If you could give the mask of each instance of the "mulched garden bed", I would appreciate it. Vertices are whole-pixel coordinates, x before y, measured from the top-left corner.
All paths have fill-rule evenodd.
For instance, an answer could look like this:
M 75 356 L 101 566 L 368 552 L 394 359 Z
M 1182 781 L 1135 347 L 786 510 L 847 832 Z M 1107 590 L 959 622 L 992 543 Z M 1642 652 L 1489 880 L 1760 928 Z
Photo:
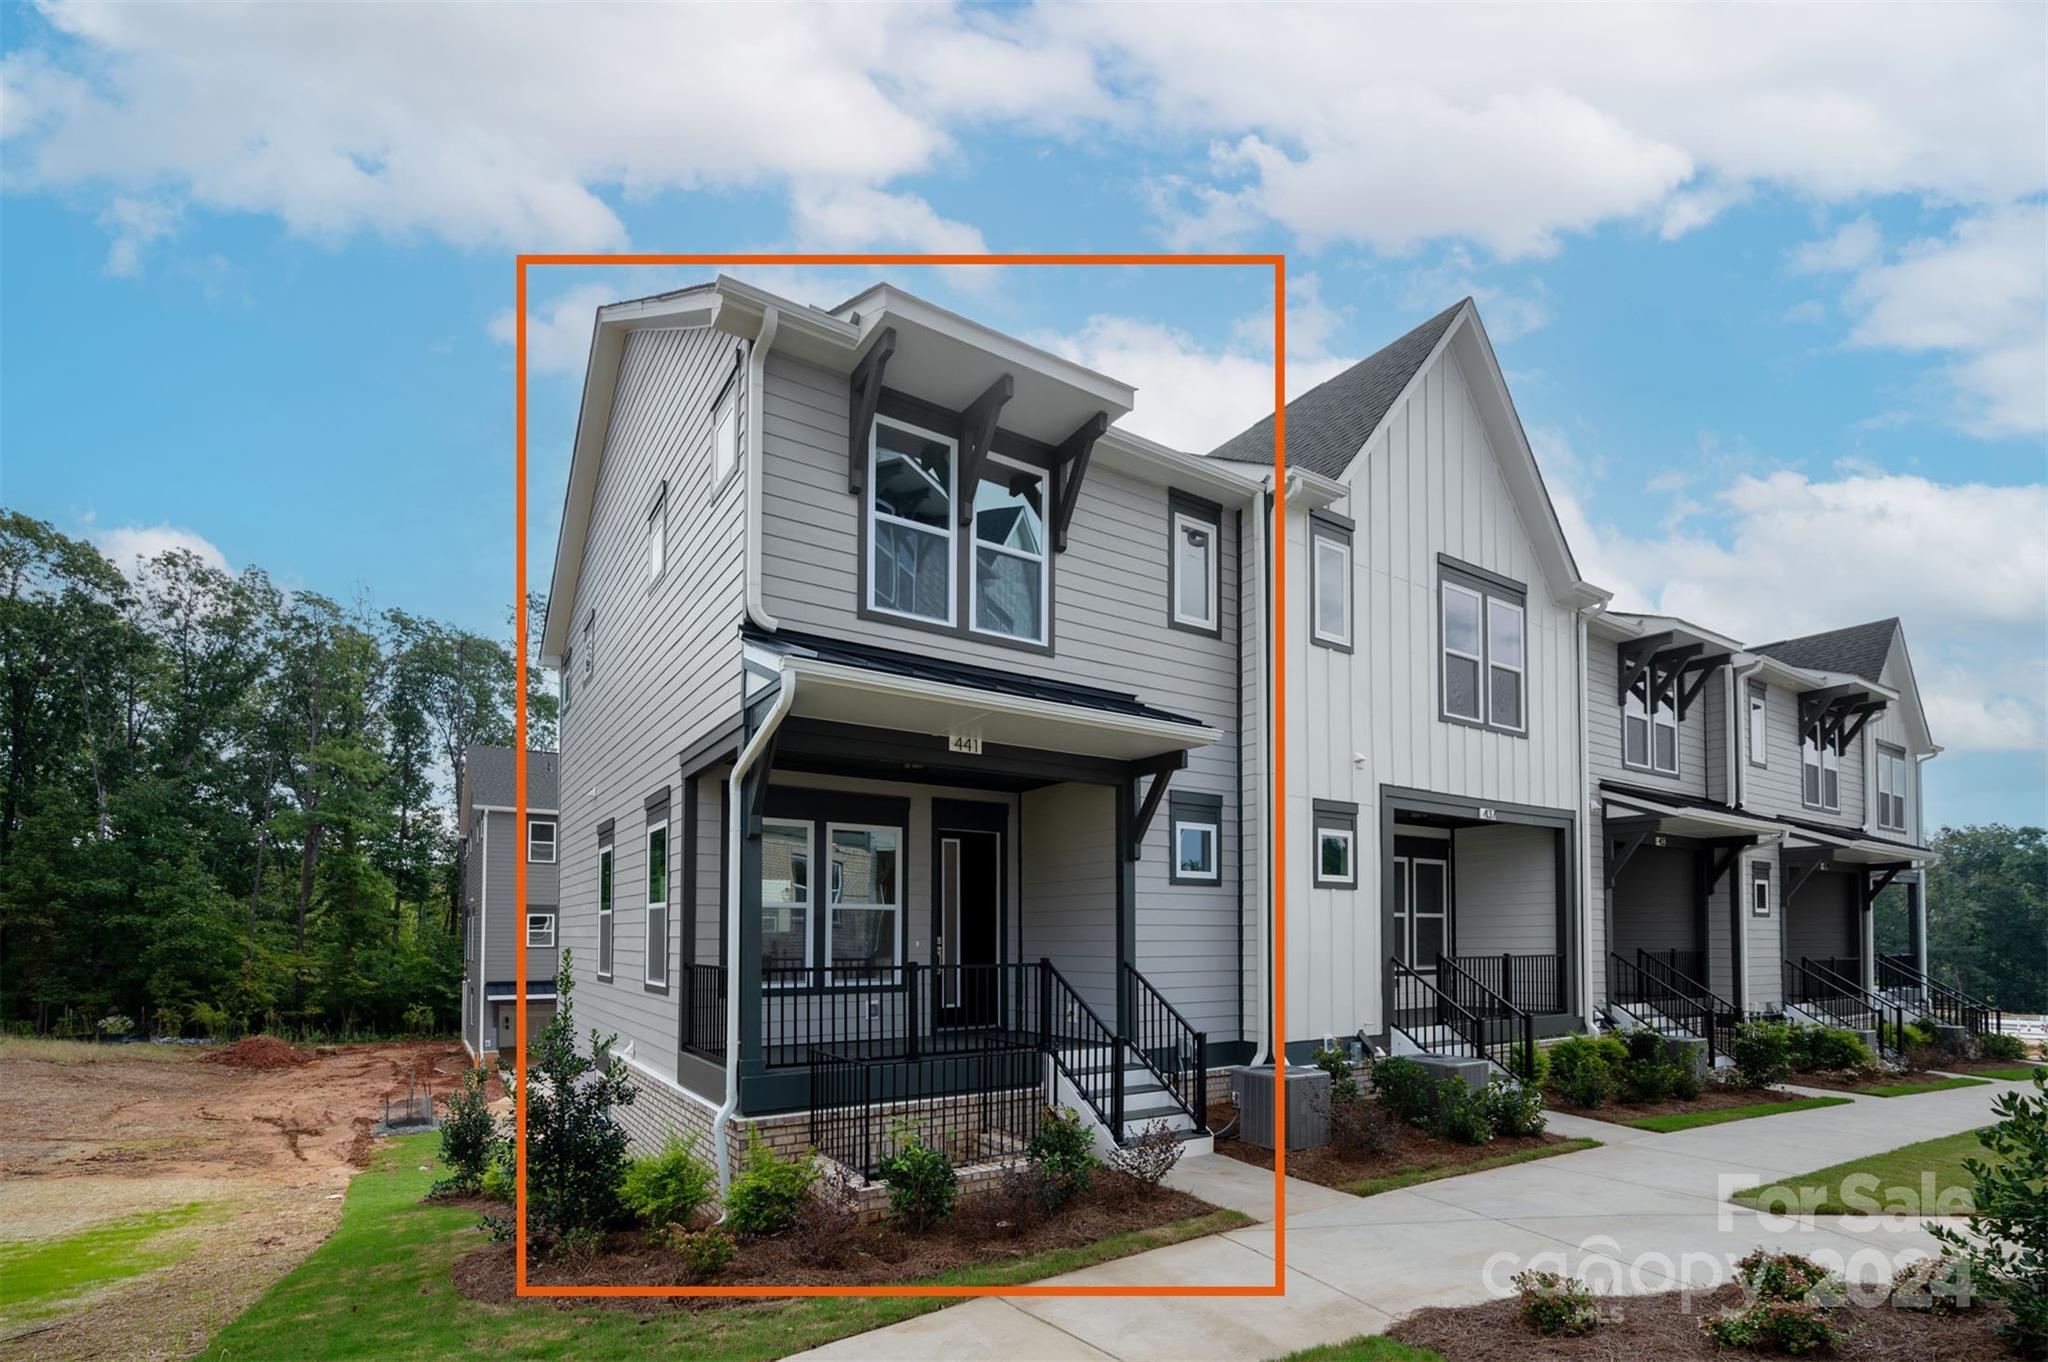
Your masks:
M 1287 1152 L 1286 1175 L 1344 1191 L 1358 1183 L 1406 1173 L 1455 1168 L 1573 1142 L 1551 1133 L 1533 1137 L 1498 1137 L 1482 1145 L 1467 1145 L 1437 1137 L 1415 1126 L 1397 1125 L 1393 1146 L 1386 1155 L 1374 1158 L 1341 1151 L 1330 1145 Z M 1275 1152 L 1234 1138 L 1215 1141 L 1215 1152 L 1262 1169 L 1272 1170 Z M 1236 1106 L 1227 1100 L 1209 1105 L 1209 1129 L 1220 1130 L 1236 1117 Z
M 716 1284 L 758 1286 L 850 1286 L 911 1283 L 962 1268 L 1003 1263 L 1094 1244 L 1113 1235 L 1213 1216 L 1213 1225 L 1190 1228 L 1187 1239 L 1239 1226 L 1243 1220 L 1185 1193 L 1163 1187 L 1148 1190 L 1116 1172 L 1098 1170 L 1093 1187 L 1056 1212 L 1025 1225 L 1006 1222 L 997 1198 L 963 1197 L 951 1219 L 924 1233 L 910 1233 L 883 1224 L 841 1229 L 837 1237 L 796 1229 L 773 1237 L 741 1240 L 733 1263 Z M 677 1253 L 652 1243 L 644 1230 L 613 1232 L 600 1254 L 577 1262 L 533 1262 L 527 1275 L 530 1285 L 680 1287 L 690 1283 Z M 466 1298 L 501 1304 L 515 1301 L 514 1244 L 491 1243 L 462 1256 L 453 1266 L 453 1285 Z M 697 1296 L 568 1300 L 569 1306 L 605 1305 L 642 1312 L 715 1310 L 780 1297 Z M 834 1254 L 825 1239 L 838 1239 Z
M 1715 1111 L 1801 1100 L 1801 1095 L 1781 1088 L 1756 1089 L 1732 1085 L 1709 1085 L 1704 1087 L 1696 1099 L 1669 1098 L 1652 1103 L 1632 1104 L 1618 1097 L 1600 1108 L 1585 1108 L 1572 1105 L 1556 1092 L 1545 1090 L 1544 1099 L 1548 1110 L 1589 1119 L 1624 1123 L 1641 1118 Z
M 1742 1359 L 1758 1354 L 1717 1348 L 1699 1329 L 1699 1318 L 1739 1307 L 1744 1299 L 1741 1287 L 1732 1284 L 1706 1294 L 1672 1292 L 1653 1295 L 1599 1298 L 1605 1322 L 1589 1334 L 1574 1338 L 1542 1335 L 1524 1321 L 1519 1300 L 1510 1298 L 1470 1307 L 1423 1309 L 1390 1329 L 1389 1336 L 1403 1344 L 1435 1351 L 1449 1362 L 1512 1362 L 1517 1359 L 1579 1359 L 1585 1362 L 1619 1362 L 1623 1359 Z M 1851 1303 L 1835 1312 L 1845 1340 L 1824 1356 L 1849 1362 L 2010 1362 L 2017 1355 L 1991 1329 L 2006 1317 L 2002 1307 L 1986 1304 L 1964 1315 L 1943 1316 L 1880 1305 L 1867 1308 Z
M 1948 1073 L 1925 1070 L 1910 1070 L 1895 1075 L 1887 1074 L 1874 1076 L 1840 1072 L 1816 1072 L 1795 1074 L 1785 1081 L 1801 1087 L 1855 1093 L 1866 1093 L 1874 1089 L 1923 1084 L 1940 1084 L 1952 1076 Z

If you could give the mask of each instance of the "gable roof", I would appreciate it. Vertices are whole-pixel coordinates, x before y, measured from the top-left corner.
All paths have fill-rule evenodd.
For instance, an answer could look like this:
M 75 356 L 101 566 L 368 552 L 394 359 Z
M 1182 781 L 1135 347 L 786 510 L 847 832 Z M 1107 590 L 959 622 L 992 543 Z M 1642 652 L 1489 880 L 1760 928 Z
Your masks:
M 1290 401 L 1286 406 L 1288 466 L 1339 479 L 1437 347 L 1459 312 L 1472 301 L 1467 298 L 1438 314 L 1370 356 Z M 1274 417 L 1269 415 L 1210 452 L 1210 457 L 1270 466 L 1274 460 Z
M 472 745 L 466 750 L 462 804 L 465 833 L 469 809 L 480 806 L 508 809 L 514 807 L 515 782 L 514 753 L 511 747 Z M 558 809 L 557 753 L 528 749 L 526 765 L 528 809 Z
M 1882 675 L 1892 644 L 1900 626 L 1898 618 L 1893 617 L 1859 625 L 1753 646 L 1751 651 L 1775 657 L 1792 665 L 1812 670 L 1851 675 L 1882 684 Z

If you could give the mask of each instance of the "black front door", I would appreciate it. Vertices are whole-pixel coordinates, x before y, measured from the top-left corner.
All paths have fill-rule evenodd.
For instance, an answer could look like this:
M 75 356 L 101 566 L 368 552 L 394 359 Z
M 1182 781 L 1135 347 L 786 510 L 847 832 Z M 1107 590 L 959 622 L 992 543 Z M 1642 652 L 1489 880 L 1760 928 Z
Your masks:
M 1003 982 L 998 966 L 1003 877 L 1002 836 L 995 830 L 935 827 L 937 871 L 934 898 L 934 999 L 940 1027 L 989 1026 L 998 1020 Z

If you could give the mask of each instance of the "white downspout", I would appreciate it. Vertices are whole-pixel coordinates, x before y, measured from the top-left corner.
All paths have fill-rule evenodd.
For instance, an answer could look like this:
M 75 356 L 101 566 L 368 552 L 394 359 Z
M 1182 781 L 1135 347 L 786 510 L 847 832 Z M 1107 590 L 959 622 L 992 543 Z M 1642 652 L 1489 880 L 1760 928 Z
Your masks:
M 1732 754 L 1728 776 L 1729 807 L 1740 810 L 1744 804 L 1746 771 L 1749 760 L 1748 680 L 1764 666 L 1761 658 L 1741 667 L 1730 667 L 1729 749 Z M 1739 857 L 1731 870 L 1730 894 L 1742 904 L 1734 913 L 1738 928 L 1734 945 L 1733 977 L 1739 1006 L 1747 1010 L 1751 1007 L 1753 995 L 1750 988 L 1752 911 L 1746 900 L 1750 892 L 1747 858 Z M 1776 844 L 1759 842 L 1759 846 Z
M 727 990 L 725 1096 L 713 1119 L 714 1154 L 722 1197 L 730 1190 L 731 1175 L 727 1126 L 738 1104 L 739 1090 L 737 1055 L 742 999 L 737 983 L 740 975 L 740 921 L 743 887 L 739 870 L 747 815 L 742 782 L 793 706 L 797 682 L 796 675 L 785 667 L 781 672 L 779 693 L 762 723 L 739 754 L 729 775 L 727 858 L 726 949 Z
M 489 860 L 488 853 L 488 836 L 490 813 L 486 811 L 483 819 L 481 857 L 481 876 L 479 886 L 478 956 L 477 1051 L 479 1065 L 484 1065 L 484 1018 L 488 1003 L 488 975 L 487 952 Z
M 762 629 L 773 631 L 779 628 L 778 621 L 765 609 L 762 585 L 762 516 L 765 451 L 764 412 L 765 364 L 779 328 L 779 310 L 771 305 L 765 307 L 758 333 L 749 352 L 747 382 L 747 444 L 744 473 L 745 603 L 748 618 Z
M 1577 758 L 1577 803 L 1581 830 L 1577 850 L 1582 904 L 1591 902 L 1592 888 L 1591 840 L 1594 834 L 1591 798 L 1587 670 L 1589 620 L 1606 611 L 1607 601 L 1597 601 L 1576 611 L 1575 647 L 1578 745 Z M 1594 1027 L 1594 958 L 1591 912 L 1585 913 L 1581 926 L 1582 1022 L 1589 1032 Z M 1604 889 L 1601 898 L 1601 912 L 1607 911 Z
M 1271 731 L 1272 699 L 1271 647 L 1273 636 L 1272 605 L 1267 557 L 1268 519 L 1272 506 L 1263 483 L 1255 498 L 1253 561 L 1261 616 L 1259 623 L 1259 710 L 1257 744 L 1260 778 L 1257 784 L 1262 852 L 1256 899 L 1257 1001 L 1256 1045 L 1252 1065 L 1266 1064 L 1272 1047 L 1270 989 L 1271 968 L 1268 929 L 1271 887 L 1276 874 L 1283 873 L 1284 861 L 1274 843 L 1272 817 L 1273 780 Z
M 1745 666 L 1731 670 L 1731 685 L 1735 693 L 1735 701 L 1740 707 L 1739 737 L 1735 741 L 1736 760 L 1731 765 L 1729 786 L 1732 808 L 1741 809 L 1745 804 L 1746 768 L 1751 756 L 1748 749 L 1749 733 L 1747 683 L 1764 665 L 1761 658 Z M 1734 722 L 1734 706 L 1731 705 L 1731 735 L 1739 726 Z
M 1922 975 L 1928 975 L 1931 956 L 1929 925 L 1929 867 L 1923 864 L 1920 870 L 1919 891 L 1916 897 L 1919 917 L 1918 932 L 1919 948 L 1915 966 Z M 1912 834 L 1916 844 L 1922 846 L 1930 845 L 1924 813 L 1924 764 L 1941 753 L 1943 749 L 1936 745 L 1931 751 L 1915 754 L 1914 819 Z

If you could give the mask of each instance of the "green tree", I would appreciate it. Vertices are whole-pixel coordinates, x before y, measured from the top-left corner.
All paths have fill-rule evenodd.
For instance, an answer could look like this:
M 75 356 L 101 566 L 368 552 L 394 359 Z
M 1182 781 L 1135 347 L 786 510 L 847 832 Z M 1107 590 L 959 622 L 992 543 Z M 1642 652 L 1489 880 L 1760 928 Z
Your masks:
M 2011 1011 L 2048 1010 L 2048 832 L 2041 828 L 1989 824 L 1962 828 L 1944 828 L 1930 845 L 1940 858 L 1928 872 L 1929 970 L 1938 980 Z

